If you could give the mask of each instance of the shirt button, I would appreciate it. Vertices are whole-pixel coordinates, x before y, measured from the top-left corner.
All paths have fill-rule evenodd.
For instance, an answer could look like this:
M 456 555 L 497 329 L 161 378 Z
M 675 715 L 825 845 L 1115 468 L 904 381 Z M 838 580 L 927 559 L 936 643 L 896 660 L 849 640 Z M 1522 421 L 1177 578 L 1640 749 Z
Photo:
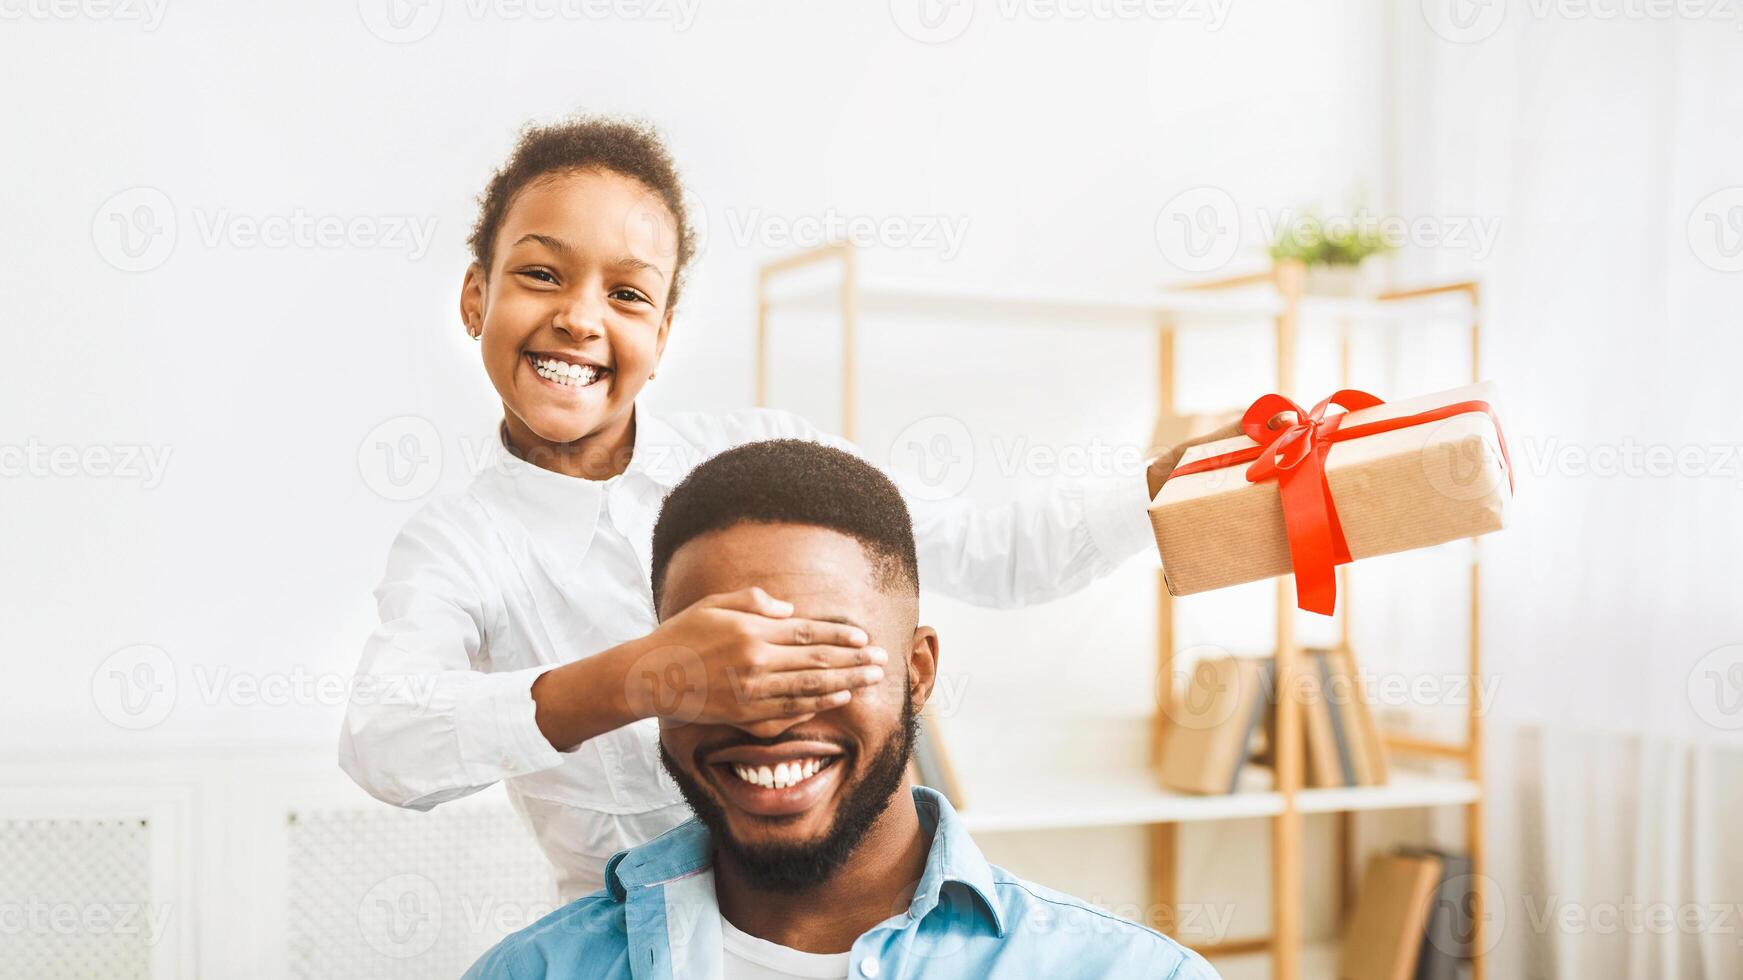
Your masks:
M 514 772 L 518 770 L 518 766 L 513 758 L 505 756 L 501 760 L 502 767 L 509 772 Z
M 859 971 L 865 978 L 876 978 L 880 972 L 880 966 L 878 961 L 874 958 L 867 958 L 861 960 L 859 964 Z

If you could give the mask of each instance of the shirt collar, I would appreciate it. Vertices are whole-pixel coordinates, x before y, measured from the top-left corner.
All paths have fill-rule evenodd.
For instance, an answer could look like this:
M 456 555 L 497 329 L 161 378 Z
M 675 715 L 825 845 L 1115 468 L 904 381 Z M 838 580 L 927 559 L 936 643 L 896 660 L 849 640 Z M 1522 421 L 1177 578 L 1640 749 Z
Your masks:
M 926 866 L 909 907 L 908 917 L 918 923 L 938 906 L 945 886 L 958 886 L 976 899 L 998 936 L 1005 936 L 1004 914 L 998 900 L 992 869 L 970 837 L 953 807 L 943 795 L 928 787 L 914 786 L 913 797 L 922 826 L 934 834 Z M 606 889 L 613 899 L 622 902 L 635 891 L 693 875 L 711 867 L 712 842 L 707 828 L 694 817 L 649 842 L 617 854 L 608 861 L 604 874 Z
M 664 488 L 670 489 L 701 460 L 701 453 L 662 418 L 637 405 L 632 408 L 634 435 L 631 458 L 622 477 L 633 475 L 643 477 Z M 589 480 L 566 476 L 534 465 L 517 456 L 507 446 L 506 421 L 498 420 L 484 460 L 486 468 L 513 477 L 549 482 L 572 490 L 579 483 L 597 488 L 612 482 Z
M 589 549 L 598 527 L 605 492 L 617 483 L 646 481 L 656 491 L 650 495 L 656 502 L 699 461 L 699 449 L 684 440 L 670 424 L 638 406 L 634 407 L 635 435 L 630 463 L 623 474 L 606 481 L 581 479 L 546 470 L 515 455 L 507 448 L 504 423 L 498 422 L 487 442 L 478 479 L 509 501 L 533 531 L 546 540 L 562 544 L 564 553 L 578 560 Z
M 991 867 L 973 841 L 953 807 L 944 795 L 928 787 L 916 786 L 913 792 L 922 825 L 934 833 L 926 867 L 910 907 L 910 917 L 921 920 L 938 905 L 945 885 L 959 885 L 978 899 L 997 934 L 1002 937 L 1006 932 L 1003 911 L 998 900 Z

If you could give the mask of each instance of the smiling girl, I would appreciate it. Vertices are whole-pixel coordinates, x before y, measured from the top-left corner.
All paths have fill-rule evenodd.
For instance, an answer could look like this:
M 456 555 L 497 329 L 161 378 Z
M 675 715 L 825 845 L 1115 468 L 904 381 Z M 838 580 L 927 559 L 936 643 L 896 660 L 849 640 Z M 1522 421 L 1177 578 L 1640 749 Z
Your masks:
M 741 443 L 788 436 L 853 448 L 785 412 L 652 414 L 636 404 L 665 350 L 695 239 L 677 171 L 655 132 L 641 124 L 588 117 L 528 130 L 483 193 L 460 297 L 461 320 L 504 407 L 494 452 L 465 491 L 430 501 L 408 521 L 392 545 L 376 596 L 380 622 L 365 645 L 355 691 L 401 691 L 404 698 L 352 698 L 341 734 L 339 764 L 361 787 L 385 802 L 422 811 L 503 781 L 554 866 L 565 902 L 600 887 L 605 859 L 687 820 L 688 810 L 658 761 L 658 724 L 730 724 L 767 738 L 880 684 L 885 657 L 857 627 L 796 617 L 791 604 L 758 588 L 707 597 L 659 623 L 649 591 L 651 532 L 663 495 L 704 458 Z M 1178 448 L 1150 465 L 1147 488 L 1136 476 L 1059 486 L 1043 499 L 978 510 L 964 501 L 911 502 L 922 579 L 928 589 L 981 605 L 1008 606 L 1047 601 L 1080 588 L 1151 545 L 1145 503 L 1178 458 Z

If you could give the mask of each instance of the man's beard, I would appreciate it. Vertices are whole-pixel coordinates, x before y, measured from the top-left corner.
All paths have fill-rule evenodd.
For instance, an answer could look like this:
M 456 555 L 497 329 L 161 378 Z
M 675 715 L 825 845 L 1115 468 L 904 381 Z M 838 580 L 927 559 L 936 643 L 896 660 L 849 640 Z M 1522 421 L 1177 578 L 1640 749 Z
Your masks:
M 680 769 L 661 744 L 660 755 L 663 766 L 672 777 L 694 813 L 710 831 L 716 847 L 728 854 L 755 890 L 805 892 L 832 877 L 846 861 L 878 817 L 888 808 L 900 787 L 917 735 L 917 719 L 911 698 L 904 698 L 900 730 L 892 735 L 867 766 L 862 777 L 847 790 L 828 832 L 819 840 L 799 843 L 747 845 L 731 837 L 725 810 L 699 781 Z

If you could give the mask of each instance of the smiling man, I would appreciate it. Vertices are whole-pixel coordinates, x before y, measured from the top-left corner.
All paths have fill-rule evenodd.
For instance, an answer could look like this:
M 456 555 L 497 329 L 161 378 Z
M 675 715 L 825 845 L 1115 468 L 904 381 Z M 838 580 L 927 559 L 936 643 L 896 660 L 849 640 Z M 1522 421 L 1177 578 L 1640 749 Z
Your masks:
M 888 667 L 850 668 L 873 673 L 846 704 L 820 713 L 740 726 L 661 723 L 662 763 L 697 816 L 650 842 L 615 855 L 605 868 L 606 889 L 564 907 L 491 949 L 467 974 L 472 978 L 580 977 L 699 978 L 1096 977 L 1215 978 L 1204 961 L 1164 936 L 988 865 L 943 797 L 906 779 L 918 712 L 934 688 L 941 649 L 935 630 L 918 624 L 918 571 L 910 518 L 897 488 L 876 469 L 848 453 L 809 442 L 778 440 L 733 448 L 696 468 L 667 498 L 654 531 L 651 575 L 658 615 L 663 619 L 711 597 L 757 589 L 793 605 L 796 616 L 856 626 L 889 653 Z M 831 669 L 783 673 L 784 692 L 739 690 L 744 698 L 823 690 Z

